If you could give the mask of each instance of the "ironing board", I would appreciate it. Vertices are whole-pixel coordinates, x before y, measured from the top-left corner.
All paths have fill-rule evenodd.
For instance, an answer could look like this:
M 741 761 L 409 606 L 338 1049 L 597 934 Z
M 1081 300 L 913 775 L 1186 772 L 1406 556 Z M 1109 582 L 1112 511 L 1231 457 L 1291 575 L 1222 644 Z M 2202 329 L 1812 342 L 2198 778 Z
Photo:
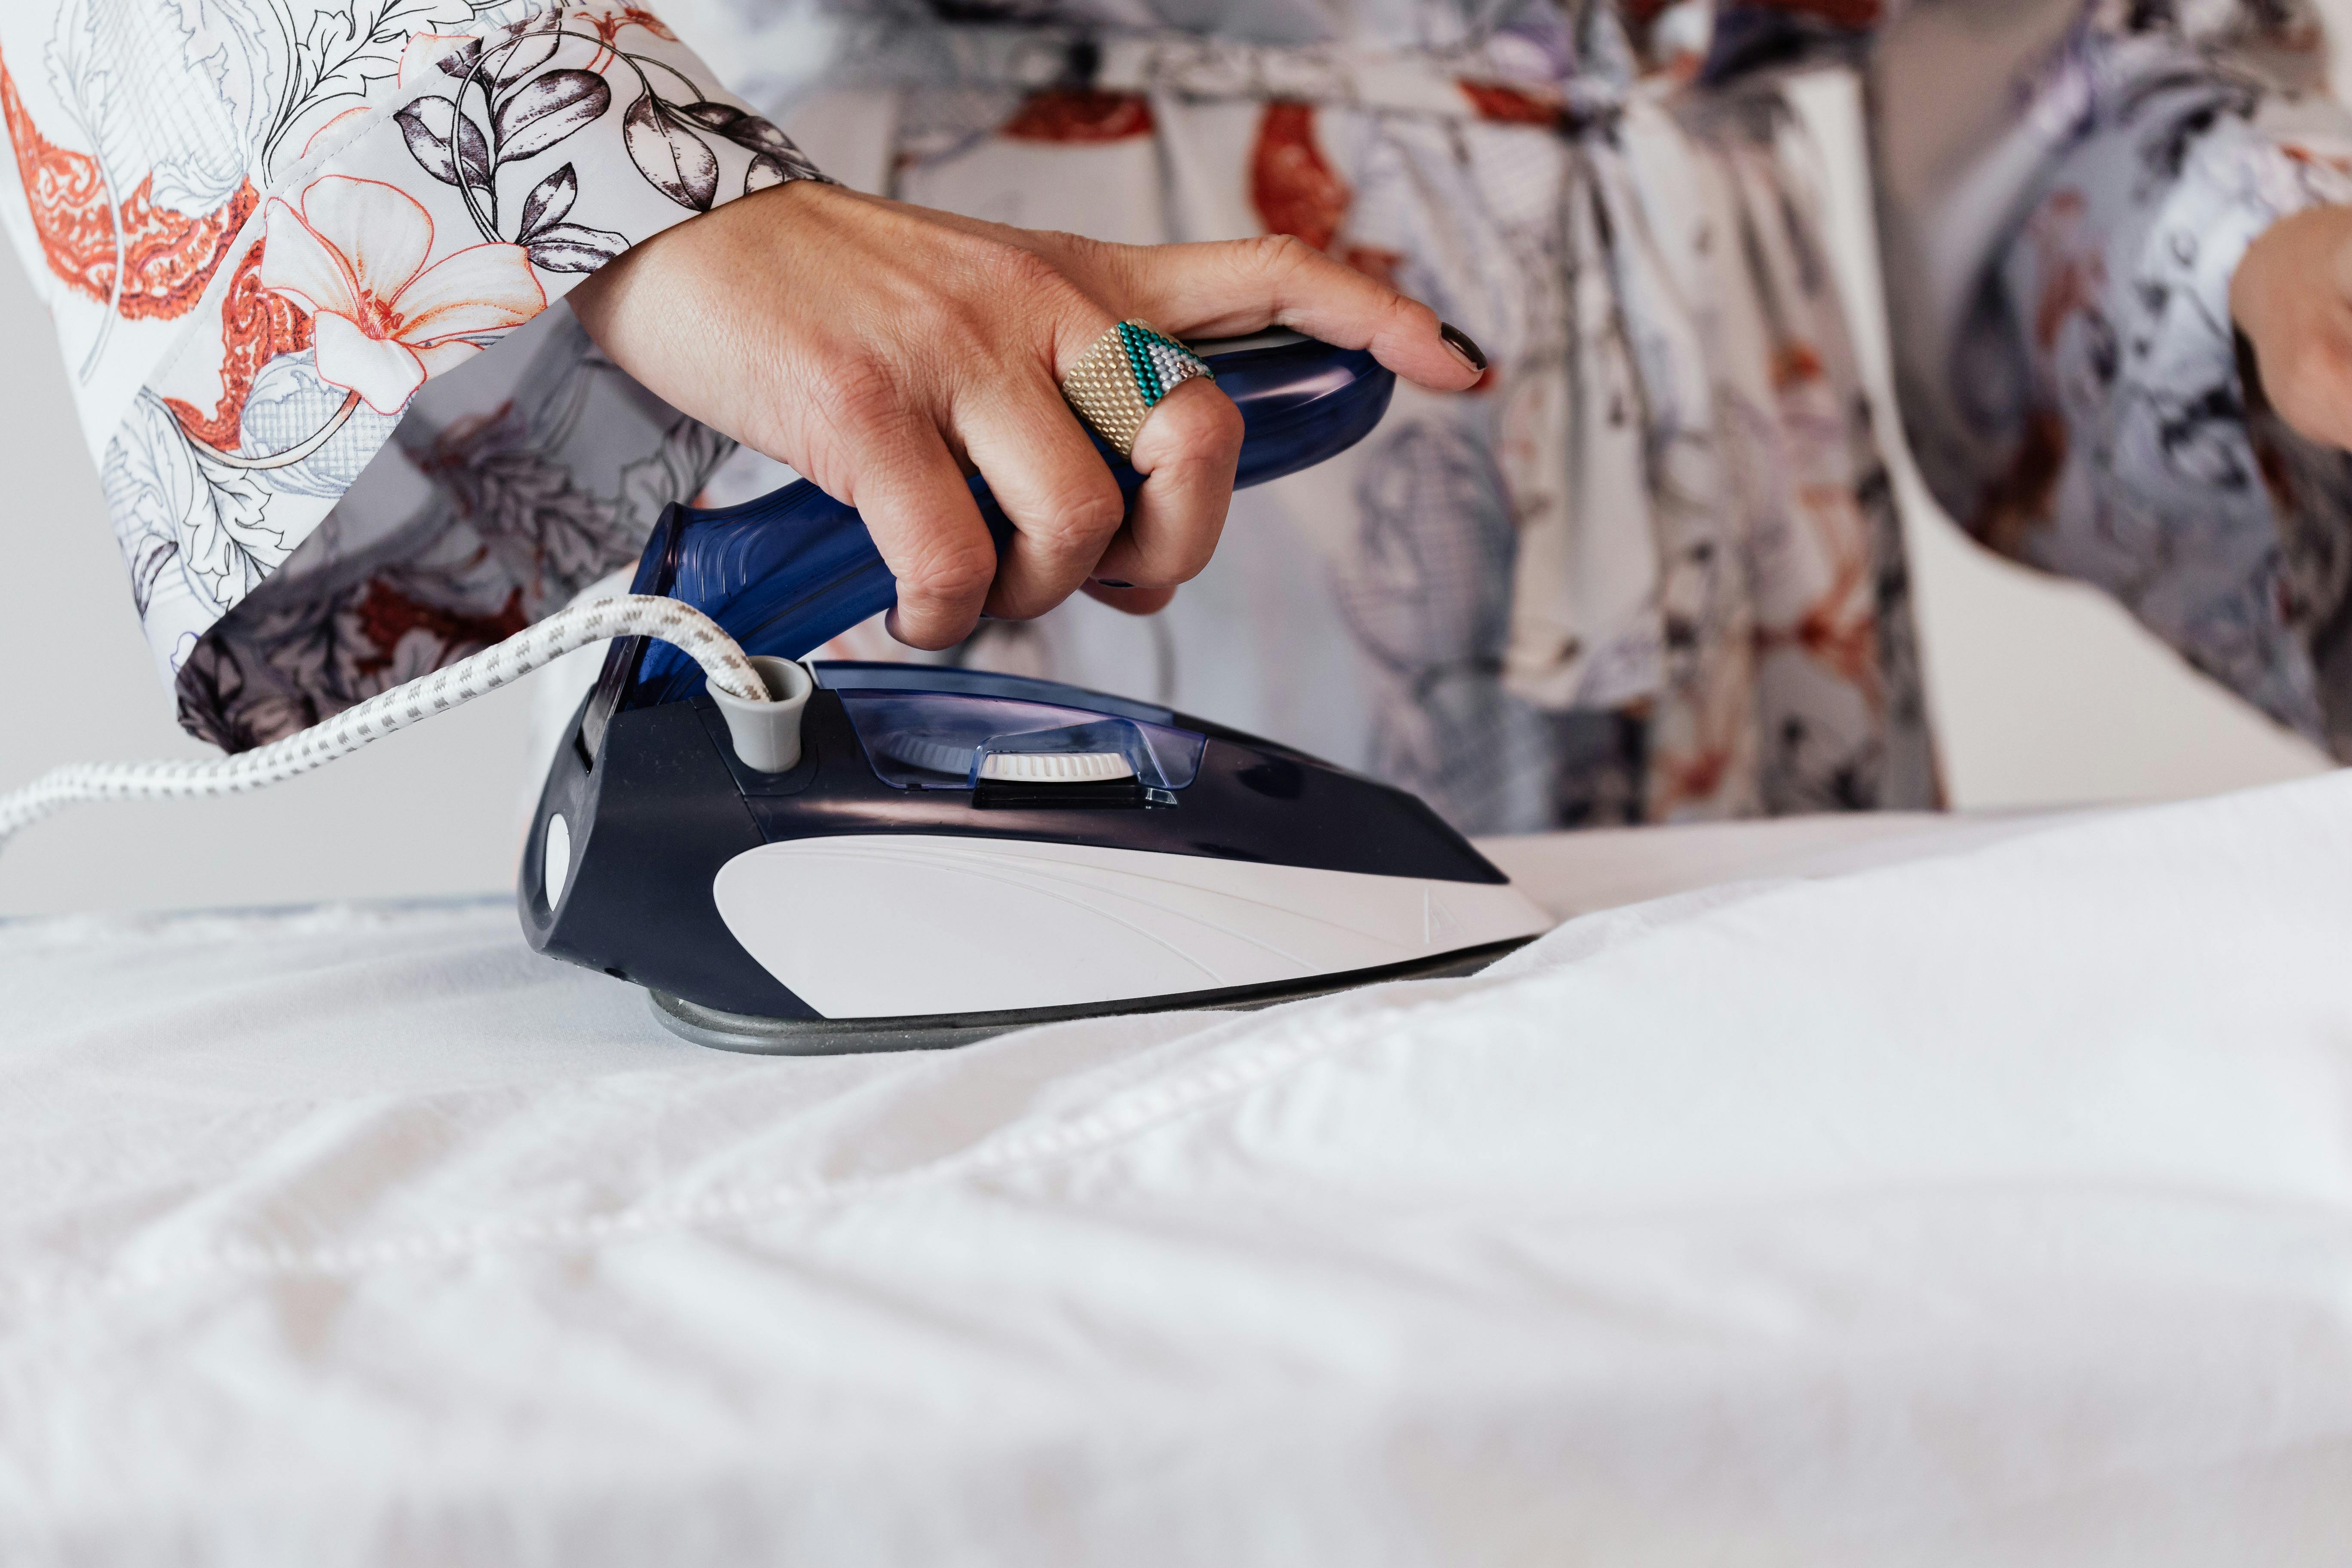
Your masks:
M 923 1057 L 779 1060 L 700 1051 L 660 1032 L 629 987 L 531 957 L 503 900 L 13 921 L 0 941 L 0 1563 L 2160 1563 L 2327 1556 L 2352 1526 L 2352 780 L 2327 778 L 2236 797 L 2062 822 L 1863 818 L 1521 841 L 1490 847 L 1564 917 L 1600 907 L 1480 978 L 1381 989 L 1250 1016 L 1099 1019 Z

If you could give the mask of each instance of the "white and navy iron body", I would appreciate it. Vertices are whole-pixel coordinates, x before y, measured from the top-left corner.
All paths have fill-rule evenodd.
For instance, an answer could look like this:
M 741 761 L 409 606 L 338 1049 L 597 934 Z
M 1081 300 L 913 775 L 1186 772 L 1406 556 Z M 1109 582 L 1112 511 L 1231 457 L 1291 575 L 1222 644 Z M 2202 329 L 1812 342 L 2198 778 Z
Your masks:
M 1021 677 L 916 664 L 818 663 L 799 728 L 799 758 L 777 773 L 747 764 L 696 666 L 662 644 L 617 643 L 549 776 L 523 855 L 518 905 L 536 949 L 647 987 L 661 1022 L 688 1039 L 734 1049 L 798 1053 L 937 1047 L 1060 1018 L 1180 1007 L 1250 1007 L 1387 979 L 1470 973 L 1549 927 L 1543 913 L 1417 797 L 1276 744 L 1150 704 Z M 805 483 L 724 511 L 671 508 L 649 545 L 632 591 L 676 595 L 709 614 L 752 654 L 795 658 L 890 604 L 891 582 L 856 514 Z M 1248 426 L 1238 483 L 1294 472 L 1361 439 L 1385 409 L 1393 381 L 1370 356 L 1284 335 L 1204 351 Z M 991 527 L 1005 528 L 982 485 L 973 484 Z M 1131 494 L 1140 478 L 1109 458 Z

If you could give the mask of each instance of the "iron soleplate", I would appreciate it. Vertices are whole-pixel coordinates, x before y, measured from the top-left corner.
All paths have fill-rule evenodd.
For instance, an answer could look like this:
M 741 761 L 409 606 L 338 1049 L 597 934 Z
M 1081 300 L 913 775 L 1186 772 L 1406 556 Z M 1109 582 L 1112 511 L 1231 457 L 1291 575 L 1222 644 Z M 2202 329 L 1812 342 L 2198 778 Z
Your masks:
M 1379 967 L 1286 982 L 1086 1005 L 961 1014 L 833 1019 L 782 1019 L 731 1013 L 703 1006 L 656 989 L 647 991 L 656 1019 L 668 1031 L 699 1046 L 750 1054 L 814 1056 L 950 1048 L 1015 1030 L 1077 1019 L 1180 1011 L 1248 1011 L 1395 981 L 1453 978 L 1474 974 L 1535 939 L 1528 936 Z

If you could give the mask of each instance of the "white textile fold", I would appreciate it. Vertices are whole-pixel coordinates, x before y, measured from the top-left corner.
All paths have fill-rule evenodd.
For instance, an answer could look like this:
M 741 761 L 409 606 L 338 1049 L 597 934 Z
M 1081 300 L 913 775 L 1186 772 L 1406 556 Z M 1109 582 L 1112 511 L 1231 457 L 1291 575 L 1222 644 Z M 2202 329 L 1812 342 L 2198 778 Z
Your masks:
M 1249 1016 L 1097 1021 L 930 1056 L 793 1061 L 723 1056 L 662 1037 L 628 988 L 532 958 L 501 908 L 448 905 L 0 926 L 0 1559 L 11 1563 L 2156 1563 L 2324 1556 L 2352 1531 L 2352 779 L 2330 778 L 2196 805 L 2126 813 L 1915 863 L 1588 917 L 1482 979 L 1387 988 Z

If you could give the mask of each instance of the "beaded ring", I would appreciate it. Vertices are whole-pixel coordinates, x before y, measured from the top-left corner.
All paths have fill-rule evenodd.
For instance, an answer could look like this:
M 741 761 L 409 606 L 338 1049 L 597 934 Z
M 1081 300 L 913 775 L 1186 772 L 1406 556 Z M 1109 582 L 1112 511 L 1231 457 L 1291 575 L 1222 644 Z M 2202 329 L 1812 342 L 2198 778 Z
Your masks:
M 1086 423 L 1124 456 L 1131 456 L 1133 445 L 1151 409 L 1180 384 L 1196 377 L 1214 377 L 1207 364 L 1181 343 L 1139 321 L 1122 321 L 1098 338 L 1062 383 L 1063 395 Z

